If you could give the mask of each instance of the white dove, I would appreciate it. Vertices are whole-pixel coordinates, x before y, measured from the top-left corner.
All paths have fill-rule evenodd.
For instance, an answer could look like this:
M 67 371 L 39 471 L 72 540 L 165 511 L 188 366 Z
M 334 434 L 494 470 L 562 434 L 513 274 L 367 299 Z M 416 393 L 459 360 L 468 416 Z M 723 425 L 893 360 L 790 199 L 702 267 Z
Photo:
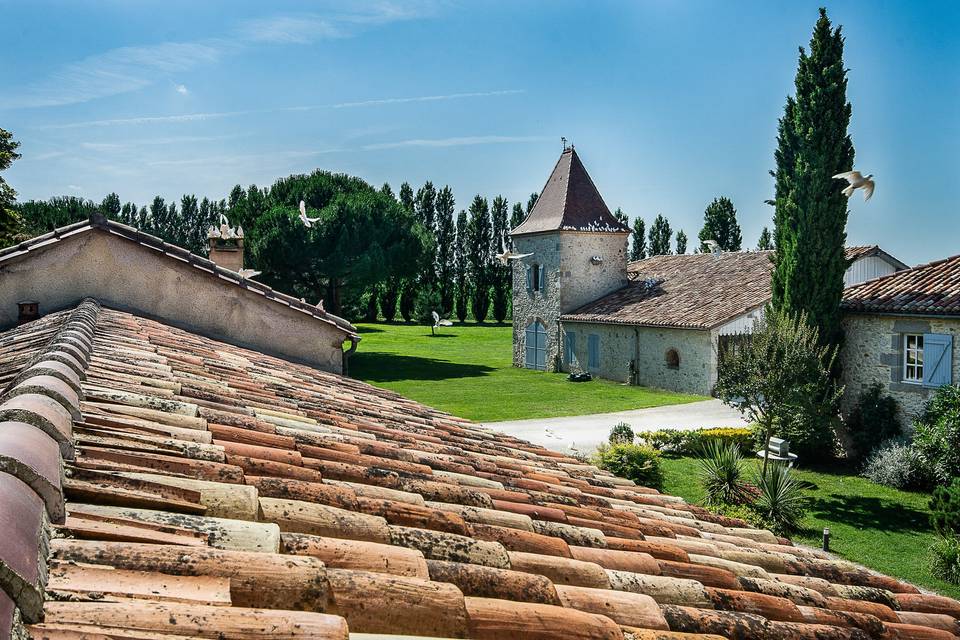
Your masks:
M 299 217 L 302 223 L 308 228 L 312 227 L 312 223 L 317 222 L 321 217 L 317 217 L 311 218 L 306 215 L 306 209 L 305 202 L 301 199 L 299 206 Z
M 713 239 L 709 239 L 704 241 L 704 243 L 707 247 L 710 253 L 716 253 L 719 247 L 719 243 Z
M 865 201 L 869 200 L 874 192 L 875 184 L 873 180 L 873 174 L 869 174 L 865 177 L 858 171 L 848 171 L 831 176 L 835 179 L 843 179 L 847 181 L 849 185 L 841 192 L 848 198 L 852 196 L 855 190 L 859 188 L 863 189 L 864 197 Z
M 252 269 L 247 268 L 243 268 L 237 272 L 240 276 L 246 279 L 252 279 L 263 272 Z
M 531 253 L 526 253 L 524 254 L 516 253 L 512 250 L 507 250 L 504 246 L 503 240 L 501 240 L 501 252 L 495 256 L 503 265 L 507 265 L 510 260 L 517 260 L 534 255 Z

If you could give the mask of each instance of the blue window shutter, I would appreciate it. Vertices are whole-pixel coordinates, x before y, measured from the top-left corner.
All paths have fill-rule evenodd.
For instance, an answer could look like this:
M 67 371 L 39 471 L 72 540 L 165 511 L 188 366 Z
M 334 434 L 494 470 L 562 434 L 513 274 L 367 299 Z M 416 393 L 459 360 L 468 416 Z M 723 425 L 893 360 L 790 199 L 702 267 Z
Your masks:
M 923 386 L 936 387 L 952 383 L 952 335 L 944 334 L 925 334 L 923 346 Z
M 595 334 L 591 334 L 588 339 L 588 367 L 599 367 L 599 336 Z
M 568 365 L 573 363 L 575 357 L 576 335 L 574 332 L 568 331 L 565 334 L 565 361 Z
M 535 323 L 531 323 L 526 330 L 525 353 L 525 366 L 528 368 L 535 368 L 536 362 L 536 340 Z
M 525 266 L 526 278 L 526 288 L 528 293 L 531 293 L 533 290 L 533 275 L 531 267 L 528 265 Z
M 546 281 L 546 274 L 544 265 L 540 265 L 539 268 L 540 271 L 539 276 L 539 289 L 544 292 L 547 290 Z

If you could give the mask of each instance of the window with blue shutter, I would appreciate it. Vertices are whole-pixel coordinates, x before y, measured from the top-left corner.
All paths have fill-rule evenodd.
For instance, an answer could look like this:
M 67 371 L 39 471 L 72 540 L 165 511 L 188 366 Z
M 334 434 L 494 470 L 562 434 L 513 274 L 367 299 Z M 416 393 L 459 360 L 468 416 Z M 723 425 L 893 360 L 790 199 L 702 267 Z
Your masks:
M 576 333 L 571 331 L 566 331 L 565 336 L 565 342 L 564 344 L 565 348 L 564 355 L 565 363 L 569 365 L 573 364 L 575 359 L 576 343 Z
M 526 276 L 526 288 L 528 293 L 533 293 L 533 269 L 528 264 L 525 268 Z
M 953 365 L 952 348 L 952 335 L 944 334 L 923 334 L 923 386 L 936 387 L 952 383 L 952 369 Z
M 526 339 L 525 344 L 525 367 L 531 369 L 546 370 L 546 348 L 547 344 L 546 327 L 541 321 L 533 321 L 527 326 L 525 334 Z
M 546 292 L 547 288 L 546 279 L 546 274 L 544 265 L 539 265 L 539 282 L 538 291 Z
M 599 368 L 600 364 L 600 356 L 599 354 L 600 340 L 599 336 L 595 334 L 591 334 L 588 338 L 588 367 L 593 368 Z

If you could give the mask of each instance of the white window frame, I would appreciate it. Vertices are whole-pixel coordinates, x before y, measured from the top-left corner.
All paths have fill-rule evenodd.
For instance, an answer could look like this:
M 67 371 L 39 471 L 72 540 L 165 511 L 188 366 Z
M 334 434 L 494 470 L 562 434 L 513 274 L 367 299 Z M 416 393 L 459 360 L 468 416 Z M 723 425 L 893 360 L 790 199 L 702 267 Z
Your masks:
M 923 360 L 923 349 L 924 334 L 919 334 L 905 333 L 903 336 L 902 382 L 910 384 L 923 385 L 923 369 L 924 365 Z

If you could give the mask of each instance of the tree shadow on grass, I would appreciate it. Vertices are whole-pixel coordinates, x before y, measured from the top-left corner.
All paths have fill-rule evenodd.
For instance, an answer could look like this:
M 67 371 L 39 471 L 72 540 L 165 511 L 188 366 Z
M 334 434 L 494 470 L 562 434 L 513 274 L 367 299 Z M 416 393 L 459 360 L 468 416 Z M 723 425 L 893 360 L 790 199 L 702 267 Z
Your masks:
M 484 365 L 455 363 L 444 360 L 386 353 L 358 352 L 350 359 L 350 370 L 353 377 L 370 382 L 391 382 L 407 380 L 437 380 L 486 376 L 497 369 Z
M 834 494 L 811 499 L 809 513 L 821 519 L 850 525 L 857 528 L 891 532 L 912 532 L 923 533 L 931 530 L 928 513 L 908 507 L 896 501 L 872 497 Z

